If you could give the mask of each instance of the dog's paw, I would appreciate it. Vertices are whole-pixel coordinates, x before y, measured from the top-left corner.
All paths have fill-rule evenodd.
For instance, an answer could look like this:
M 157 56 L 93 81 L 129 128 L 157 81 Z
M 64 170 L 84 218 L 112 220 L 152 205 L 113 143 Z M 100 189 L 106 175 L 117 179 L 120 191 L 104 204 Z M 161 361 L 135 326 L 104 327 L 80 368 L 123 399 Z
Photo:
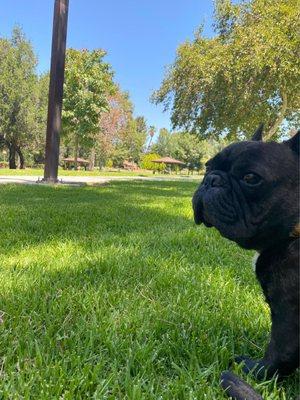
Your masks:
M 259 360 L 254 360 L 246 356 L 239 356 L 235 357 L 235 362 L 239 364 L 243 364 L 242 369 L 242 370 L 245 374 L 249 374 L 250 373 L 254 375 L 256 379 L 261 380 L 265 379 L 267 372 L 267 370 L 264 364 Z
M 221 375 L 221 379 L 220 383 L 226 394 L 230 397 L 235 400 L 263 400 L 261 396 L 248 384 L 236 375 L 229 371 L 224 371 Z

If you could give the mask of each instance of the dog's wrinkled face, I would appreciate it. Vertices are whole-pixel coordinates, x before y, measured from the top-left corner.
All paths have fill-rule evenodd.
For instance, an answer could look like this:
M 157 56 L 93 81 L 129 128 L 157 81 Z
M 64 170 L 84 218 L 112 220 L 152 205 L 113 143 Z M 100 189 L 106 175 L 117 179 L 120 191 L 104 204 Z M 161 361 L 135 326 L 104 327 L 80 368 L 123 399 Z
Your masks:
M 270 243 L 283 240 L 289 236 L 299 219 L 298 195 L 299 191 L 299 132 L 290 140 L 280 144 L 273 142 L 264 143 L 258 139 L 261 132 L 256 132 L 254 140 L 235 143 L 227 147 L 207 162 L 204 179 L 195 193 L 193 199 L 194 219 L 197 224 L 203 223 L 209 227 L 213 226 L 218 229 L 223 236 L 236 242 L 243 247 L 261 250 L 268 247 Z

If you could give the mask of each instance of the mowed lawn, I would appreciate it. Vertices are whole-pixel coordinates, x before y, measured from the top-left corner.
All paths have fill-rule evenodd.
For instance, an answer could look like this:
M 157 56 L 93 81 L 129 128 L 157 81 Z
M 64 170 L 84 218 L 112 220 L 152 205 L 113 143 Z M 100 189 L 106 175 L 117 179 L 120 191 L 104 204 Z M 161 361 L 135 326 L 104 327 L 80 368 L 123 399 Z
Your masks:
M 219 387 L 219 377 L 222 370 L 227 369 L 234 354 L 248 354 L 255 357 L 260 357 L 267 342 L 270 325 L 269 314 L 251 268 L 252 252 L 247 252 L 220 237 L 216 230 L 193 226 L 191 198 L 196 182 L 115 182 L 105 186 L 91 187 L 60 187 L 1 185 L 0 190 L 0 286 L 0 399 L 207 399 L 212 400 L 225 398 Z M 270 382 L 259 384 L 249 380 L 268 399 L 293 399 L 297 395 L 298 381 L 295 375 L 283 383 Z
M 105 170 L 94 169 L 93 171 L 85 170 L 87 171 L 81 169 L 77 171 L 73 170 L 65 170 L 59 167 L 58 174 L 60 176 L 118 176 L 122 177 L 123 176 L 153 176 L 153 172 L 145 170 L 131 171 L 126 170 L 122 169 L 113 171 Z M 44 175 L 44 170 L 36 168 L 16 169 L 0 168 L 0 176 L 37 176 L 42 178 Z M 160 174 L 155 174 L 156 176 Z
M 169 175 L 159 172 L 154 173 L 150 170 L 141 170 L 131 171 L 123 169 L 115 170 L 111 170 L 105 169 L 103 170 L 95 169 L 92 171 L 86 170 L 65 170 L 59 167 L 58 173 L 59 177 L 66 176 L 91 176 L 95 177 L 99 176 L 116 177 L 125 177 L 129 176 L 144 177 L 167 177 L 176 178 L 180 177 L 200 179 L 202 175 L 195 171 L 194 170 L 193 174 L 188 174 L 186 170 L 177 173 L 173 172 Z M 17 169 L 0 168 L 0 177 L 7 176 L 36 176 L 42 178 L 44 175 L 44 170 L 35 168 Z

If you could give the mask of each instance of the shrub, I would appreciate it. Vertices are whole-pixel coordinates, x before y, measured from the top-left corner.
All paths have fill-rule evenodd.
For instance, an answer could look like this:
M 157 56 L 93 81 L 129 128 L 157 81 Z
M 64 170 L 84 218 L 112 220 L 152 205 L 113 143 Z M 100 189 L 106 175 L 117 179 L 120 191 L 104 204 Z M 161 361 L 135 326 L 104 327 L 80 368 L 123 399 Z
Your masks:
M 140 165 L 142 169 L 145 169 L 155 171 L 163 171 L 166 167 L 166 165 L 164 164 L 155 163 L 152 161 L 161 158 L 161 157 L 159 154 L 155 153 L 148 153 L 150 154 L 145 154 L 142 158 Z
M 110 159 L 109 158 L 106 162 L 105 167 L 108 168 L 112 168 L 113 166 L 113 161 Z
M 4 161 L 0 161 L 0 168 L 8 168 L 8 162 Z

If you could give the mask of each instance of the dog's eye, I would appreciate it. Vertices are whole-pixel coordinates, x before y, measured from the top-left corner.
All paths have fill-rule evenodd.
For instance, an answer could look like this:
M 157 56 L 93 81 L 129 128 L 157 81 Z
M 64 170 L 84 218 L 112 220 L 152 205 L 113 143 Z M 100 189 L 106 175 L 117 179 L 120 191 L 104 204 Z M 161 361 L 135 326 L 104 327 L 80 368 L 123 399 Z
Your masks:
M 257 175 L 253 173 L 248 173 L 243 176 L 243 181 L 248 184 L 250 185 L 254 185 L 259 183 L 261 180 L 261 178 Z

